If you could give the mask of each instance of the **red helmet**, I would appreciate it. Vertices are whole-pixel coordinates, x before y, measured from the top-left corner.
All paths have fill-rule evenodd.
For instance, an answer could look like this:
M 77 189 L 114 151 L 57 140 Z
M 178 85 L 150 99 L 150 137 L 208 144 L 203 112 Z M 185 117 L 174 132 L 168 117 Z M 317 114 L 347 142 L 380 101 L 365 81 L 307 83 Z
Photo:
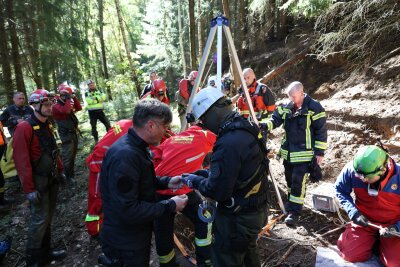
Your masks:
M 58 86 L 58 90 L 60 94 L 73 94 L 73 90 L 69 85 L 65 84 L 61 84 Z
M 37 90 L 33 91 L 29 97 L 29 104 L 37 104 L 42 103 L 48 101 L 53 101 L 54 97 L 54 95 L 46 90 L 44 89 L 35 89 Z
M 164 95 L 166 91 L 167 88 L 165 83 L 164 81 L 160 79 L 157 79 L 153 81 L 152 86 L 152 90 L 151 90 L 153 95 Z
M 190 81 L 191 79 L 192 81 L 196 79 L 197 77 L 198 71 L 193 71 L 191 72 L 190 73 L 188 77 Z

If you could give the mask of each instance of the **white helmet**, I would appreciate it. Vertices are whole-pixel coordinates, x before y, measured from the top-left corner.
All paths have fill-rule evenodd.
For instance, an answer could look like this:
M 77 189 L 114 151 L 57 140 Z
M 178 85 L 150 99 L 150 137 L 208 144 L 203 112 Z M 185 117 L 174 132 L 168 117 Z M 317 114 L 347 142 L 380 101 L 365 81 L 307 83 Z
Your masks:
M 207 87 L 214 87 L 215 89 L 216 85 L 216 76 L 210 76 L 208 79 L 207 85 L 209 86 Z
M 200 90 L 194 97 L 192 105 L 192 113 L 194 116 L 197 121 L 215 102 L 217 102 L 220 98 L 224 97 L 224 94 L 219 90 L 214 89 L 216 88 L 205 88 L 207 89 Z

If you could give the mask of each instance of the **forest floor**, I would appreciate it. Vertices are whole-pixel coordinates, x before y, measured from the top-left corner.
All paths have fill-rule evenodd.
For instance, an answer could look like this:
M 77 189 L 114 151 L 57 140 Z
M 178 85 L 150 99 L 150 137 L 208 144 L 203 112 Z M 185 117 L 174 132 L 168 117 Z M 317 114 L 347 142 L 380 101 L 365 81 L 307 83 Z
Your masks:
M 372 70 L 376 75 L 367 76 L 360 74 L 340 78 L 334 77 L 329 81 L 318 85 L 311 95 L 320 101 L 328 113 L 328 140 L 329 146 L 322 166 L 324 177 L 319 183 L 307 185 L 306 204 L 297 227 L 288 228 L 280 219 L 269 232 L 270 236 L 264 236 L 259 239 L 258 244 L 263 266 L 315 266 L 316 247 L 334 245 L 342 230 L 326 234 L 331 230 L 336 229 L 344 224 L 337 213 L 322 212 L 312 209 L 312 191 L 324 183 L 333 184 L 342 167 L 350 160 L 361 144 L 374 144 L 379 138 L 388 148 L 396 161 L 400 162 L 400 88 L 396 81 L 399 77 L 398 67 L 400 63 L 400 57 L 394 57 L 387 60 Z M 94 146 L 86 113 L 81 116 L 81 128 L 84 135 L 80 142 L 76 165 L 76 176 L 78 184 L 74 193 L 67 188 L 61 191 L 53 225 L 53 245 L 58 248 L 67 250 L 68 256 L 63 262 L 51 263 L 55 266 L 97 266 L 97 257 L 101 250 L 97 239 L 90 238 L 85 229 L 84 221 L 87 205 L 87 182 L 88 172 L 84 161 Z M 0 214 L 0 238 L 7 234 L 13 237 L 12 248 L 3 262 L 3 266 L 11 267 L 24 266 L 24 252 L 27 235 L 27 221 L 29 214 L 28 204 L 20 190 L 14 194 L 17 200 L 10 210 Z M 178 219 L 180 227 L 176 231 L 177 235 L 187 247 L 190 253 L 193 253 L 192 237 L 193 233 L 190 224 L 183 223 Z M 272 172 L 279 185 L 284 200 L 286 200 L 286 187 L 282 164 L 275 159 L 271 159 Z M 283 131 L 278 129 L 273 131 L 270 147 L 274 152 L 278 151 Z M 271 205 L 269 221 L 281 214 L 277 204 L 274 200 Z M 153 249 L 151 266 L 158 266 L 156 255 Z M 104 135 L 104 126 L 99 123 L 98 127 Z M 181 256 L 180 260 L 185 266 L 189 266 Z M 343 219 L 349 220 L 342 211 Z M 389 73 L 395 69 L 395 75 Z M 174 123 L 179 123 L 175 117 Z

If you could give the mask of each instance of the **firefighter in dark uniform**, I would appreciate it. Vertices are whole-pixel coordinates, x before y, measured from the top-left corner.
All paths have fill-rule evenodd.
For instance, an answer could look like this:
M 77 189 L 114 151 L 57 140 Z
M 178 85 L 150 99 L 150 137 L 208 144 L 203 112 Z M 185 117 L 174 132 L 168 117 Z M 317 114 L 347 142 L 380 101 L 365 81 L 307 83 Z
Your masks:
M 31 215 L 28 224 L 28 237 L 26 255 L 26 260 L 27 266 L 42 266 L 48 263 L 52 260 L 65 258 L 65 250 L 56 251 L 50 249 L 51 241 L 51 224 L 55 209 L 59 183 L 64 182 L 65 176 L 63 173 L 63 168 L 54 136 L 53 135 L 52 125 L 48 122 L 48 118 L 51 114 L 53 99 L 49 92 L 43 89 L 37 89 L 29 96 L 29 103 L 34 107 L 34 114 L 27 120 L 18 124 L 14 132 L 13 153 L 14 162 L 25 193 L 30 203 L 30 207 Z
M 75 112 L 82 110 L 82 106 L 76 96 L 74 96 L 72 88 L 65 84 L 61 84 L 58 88 L 60 96 L 57 100 L 56 104 L 52 108 L 52 114 L 57 124 L 58 128 L 59 135 L 62 142 L 62 158 L 66 176 L 69 183 L 74 184 L 75 182 L 75 160 L 77 152 L 78 144 L 78 126 L 79 122 L 75 114 Z
M 280 149 L 279 154 L 283 159 L 283 164 L 285 168 L 285 174 L 288 190 L 288 215 L 285 219 L 285 223 L 292 226 L 296 225 L 303 206 L 306 190 L 306 183 L 310 175 L 314 168 L 318 168 L 322 161 L 327 145 L 326 112 L 319 102 L 311 98 L 309 95 L 305 94 L 302 83 L 296 81 L 291 83 L 288 87 L 286 91 L 291 101 L 288 104 L 278 107 L 273 114 L 271 119 L 267 121 L 265 126 L 269 131 L 281 125 L 284 127 L 286 133 Z
M 200 191 L 202 195 L 218 202 L 216 216 L 213 226 L 214 242 L 212 246 L 212 262 L 215 267 L 235 266 L 260 267 L 260 261 L 256 246 L 256 237 L 267 219 L 268 193 L 268 183 L 267 179 L 268 165 L 265 148 L 258 137 L 259 131 L 258 127 L 234 112 L 230 101 L 218 90 L 208 88 L 202 90 L 194 97 L 192 111 L 194 118 L 201 121 L 207 129 L 218 135 L 217 140 L 213 148 L 210 170 L 208 174 L 203 171 L 199 171 L 182 178 L 186 184 Z
M 150 154 L 149 145 L 158 145 L 172 120 L 172 113 L 168 106 L 155 99 L 145 99 L 140 101 L 135 105 L 133 119 L 135 125 L 123 136 L 111 146 L 103 160 L 100 177 L 100 187 L 103 206 L 103 224 L 100 234 L 104 255 L 100 255 L 99 261 L 108 266 L 137 266 L 144 267 L 149 266 L 151 241 L 152 236 L 154 219 L 165 214 L 183 210 L 187 202 L 187 196 L 175 196 L 167 200 L 156 202 L 156 189 L 178 189 L 181 185 L 180 177 L 164 177 L 160 179 L 156 177 Z

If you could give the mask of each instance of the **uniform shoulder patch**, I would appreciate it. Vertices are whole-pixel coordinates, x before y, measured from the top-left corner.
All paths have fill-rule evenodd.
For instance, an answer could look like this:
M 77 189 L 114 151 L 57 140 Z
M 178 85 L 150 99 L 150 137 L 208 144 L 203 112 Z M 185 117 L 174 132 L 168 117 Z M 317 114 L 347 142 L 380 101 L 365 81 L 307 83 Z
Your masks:
M 394 184 L 391 185 L 391 189 L 393 190 L 397 190 L 398 189 L 398 185 L 394 183 Z

